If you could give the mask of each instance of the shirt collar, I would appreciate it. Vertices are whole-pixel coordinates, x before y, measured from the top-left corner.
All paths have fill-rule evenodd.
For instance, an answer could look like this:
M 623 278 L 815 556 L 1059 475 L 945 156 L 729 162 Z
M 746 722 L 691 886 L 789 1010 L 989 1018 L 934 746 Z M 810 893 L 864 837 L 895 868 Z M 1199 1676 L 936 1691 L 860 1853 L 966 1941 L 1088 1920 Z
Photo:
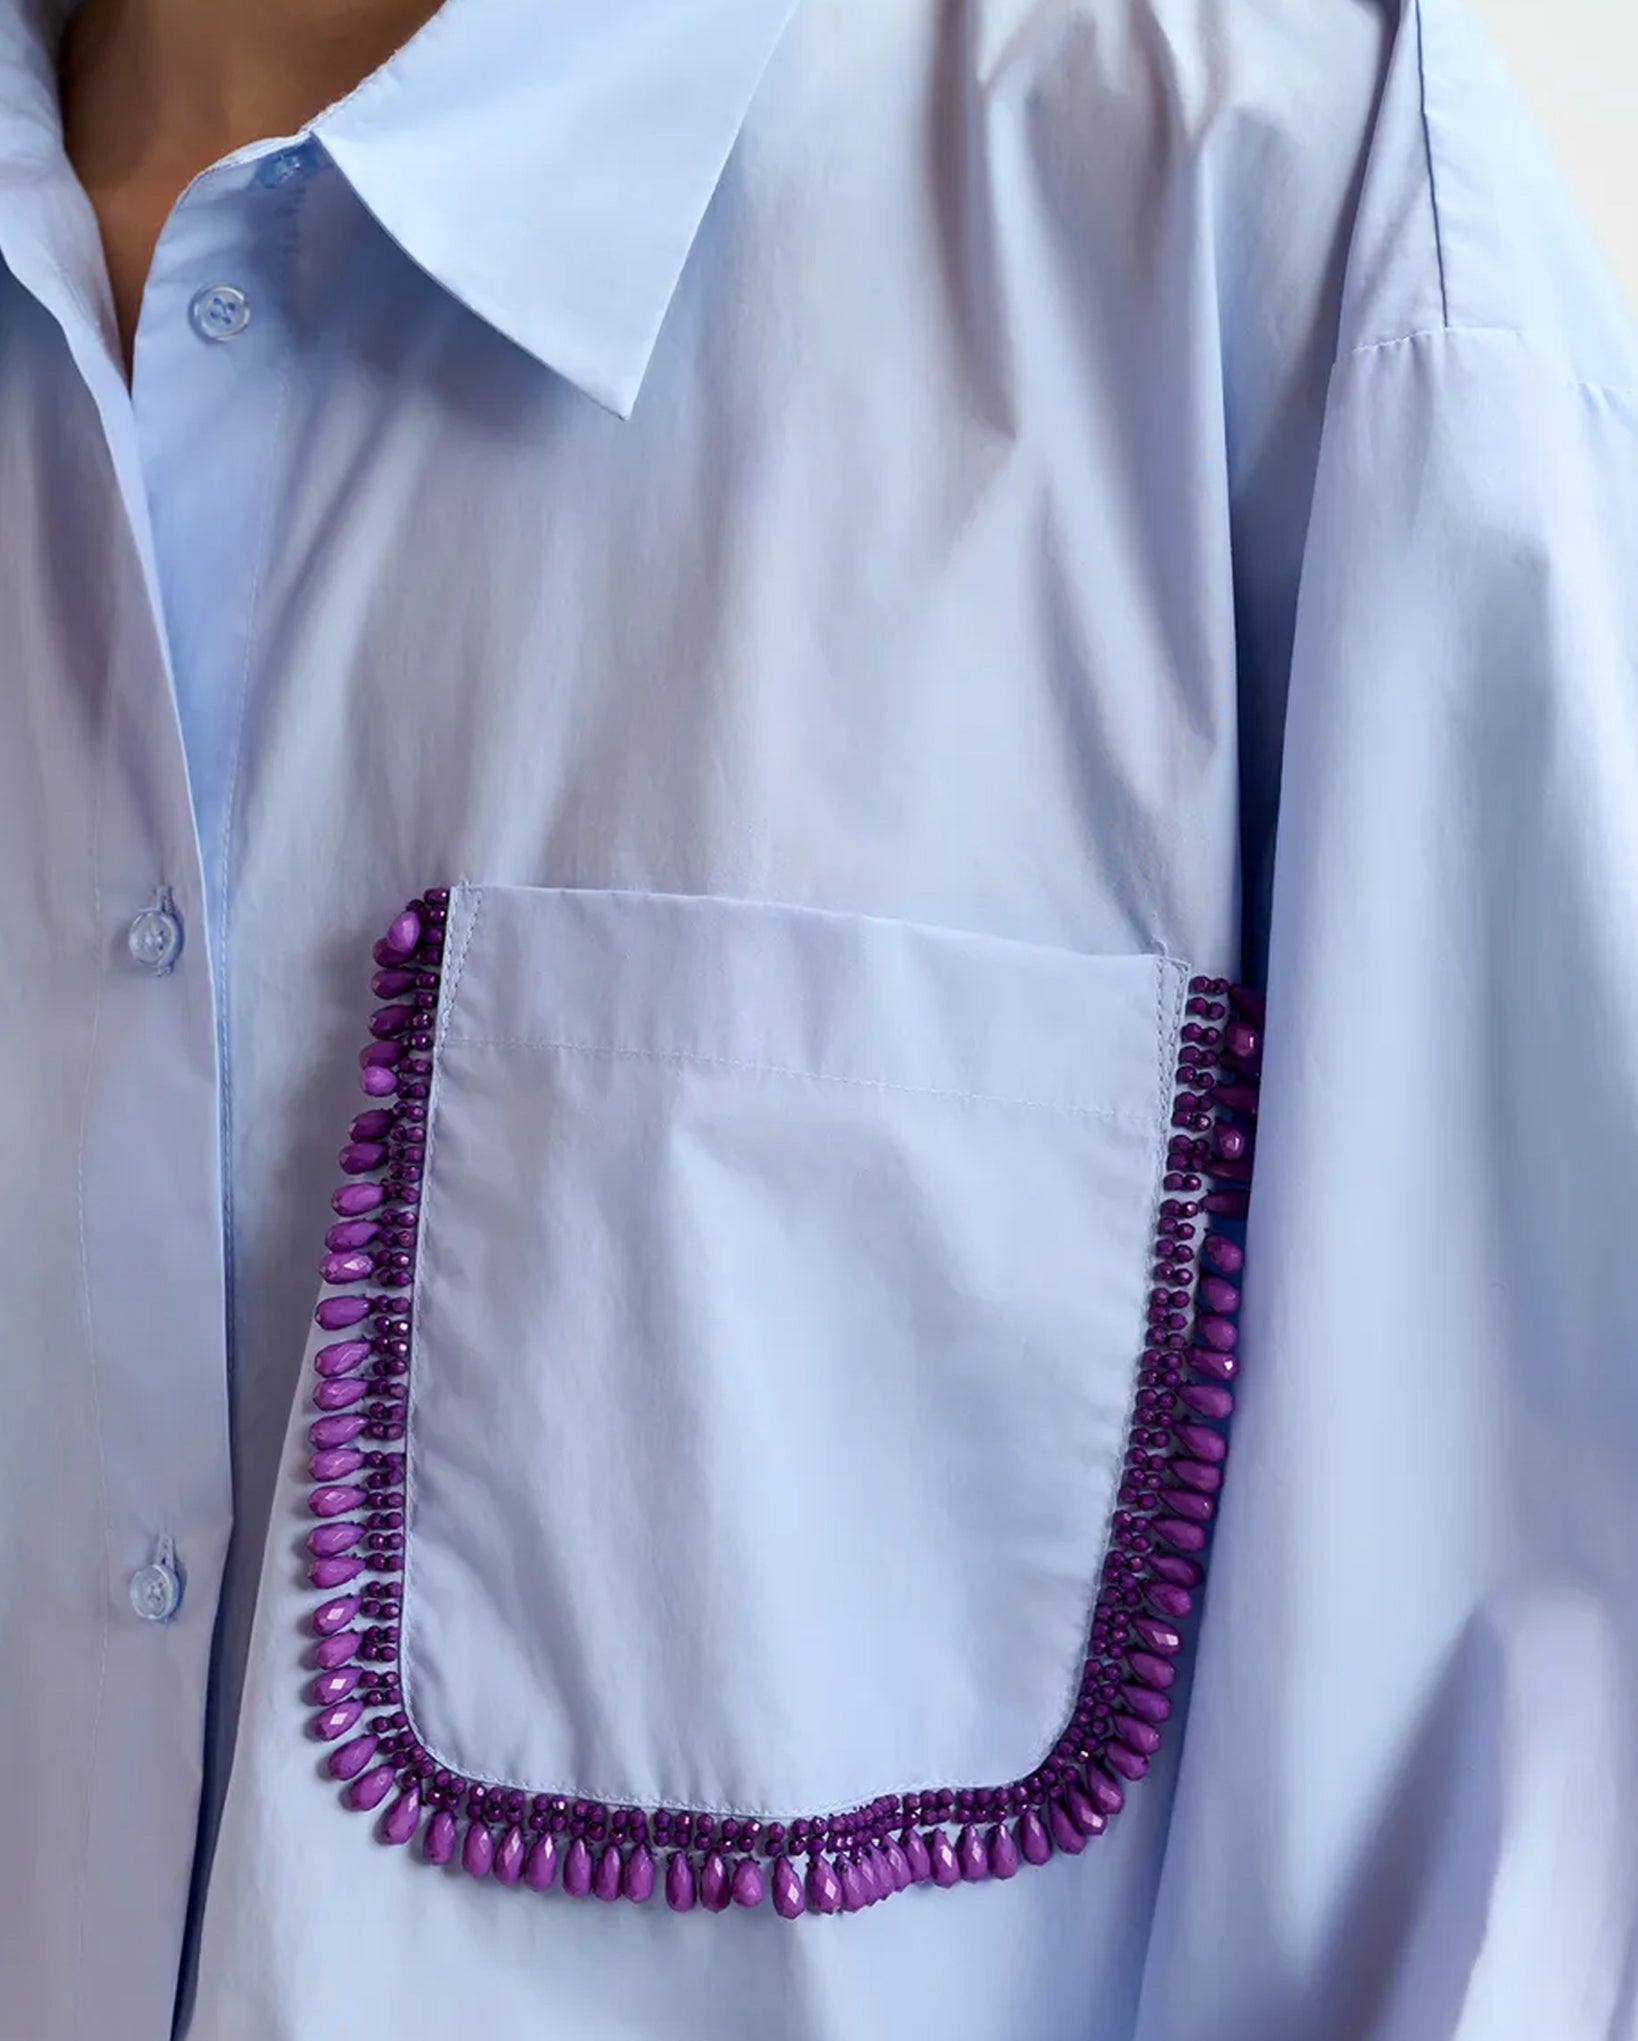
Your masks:
M 444 6 L 390 60 L 316 118 L 309 128 L 386 231 L 423 269 L 476 313 L 618 416 L 629 416 L 686 258 L 765 68 L 799 0 L 444 0 Z M 0 0 L 0 172 L 37 183 L 54 182 L 62 158 L 50 51 L 72 0 Z
M 313 122 L 312 130 L 368 208 L 411 257 L 467 306 L 620 417 L 629 416 L 681 272 L 762 74 L 798 0 L 469 0 L 446 0 L 442 9 L 390 61 Z

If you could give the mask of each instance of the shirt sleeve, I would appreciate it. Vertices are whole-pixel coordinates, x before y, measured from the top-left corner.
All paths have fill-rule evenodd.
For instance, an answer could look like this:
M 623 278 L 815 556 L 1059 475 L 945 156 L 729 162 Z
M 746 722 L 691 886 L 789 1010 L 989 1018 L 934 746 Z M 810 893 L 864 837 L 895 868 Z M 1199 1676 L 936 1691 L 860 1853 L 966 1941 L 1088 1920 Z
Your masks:
M 1318 452 L 1288 674 L 1268 947 L 1269 1032 L 1248 1249 L 1243 1390 L 1138 2026 L 1140 2041 L 1600 2041 L 1638 2031 L 1638 1295 L 1632 1246 L 1638 1094 L 1638 348 L 1591 253 L 1565 253 L 1552 178 L 1458 19 L 1443 5 L 1405 12 L 1402 129 L 1365 184 L 1359 220 L 1389 222 L 1379 247 L 1357 246 Z M 1435 317 L 1396 333 L 1381 294 L 1406 211 L 1380 203 L 1389 160 L 1403 190 L 1423 178 L 1438 236 Z

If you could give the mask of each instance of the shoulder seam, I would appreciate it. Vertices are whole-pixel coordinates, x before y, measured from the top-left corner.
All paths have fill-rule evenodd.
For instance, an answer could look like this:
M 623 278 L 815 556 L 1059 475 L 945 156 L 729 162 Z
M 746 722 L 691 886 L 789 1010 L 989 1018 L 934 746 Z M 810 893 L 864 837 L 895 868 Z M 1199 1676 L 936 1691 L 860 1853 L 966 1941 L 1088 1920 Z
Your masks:
M 1447 283 L 1442 219 L 1440 209 L 1431 125 L 1428 108 L 1428 92 L 1423 0 L 1413 0 L 1416 17 L 1418 78 L 1421 120 L 1427 169 L 1429 203 L 1432 215 L 1443 325 L 1448 329 L 1450 325 L 1449 297 Z
M 1363 342 L 1338 354 L 1333 367 L 1333 373 L 1374 354 L 1410 347 L 1416 343 L 1465 337 L 1504 338 L 1518 342 L 1527 351 L 1540 357 L 1531 332 L 1526 328 L 1496 323 L 1447 324 L 1421 327 Z M 1625 400 L 1638 399 L 1638 381 L 1624 382 L 1580 376 L 1562 369 L 1555 378 L 1566 386 L 1594 396 Z

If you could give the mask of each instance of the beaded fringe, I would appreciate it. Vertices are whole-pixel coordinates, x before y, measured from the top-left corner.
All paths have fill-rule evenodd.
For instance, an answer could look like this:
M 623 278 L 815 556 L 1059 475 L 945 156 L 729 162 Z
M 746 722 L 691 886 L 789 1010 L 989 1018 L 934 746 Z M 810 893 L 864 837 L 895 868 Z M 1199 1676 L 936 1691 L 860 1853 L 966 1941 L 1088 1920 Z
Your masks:
M 375 1833 L 386 1846 L 419 1842 L 423 1860 L 508 1884 L 645 1903 L 661 1888 L 674 1911 L 771 1905 L 781 1918 L 855 1911 L 915 1886 L 979 1882 L 1080 1852 L 1106 1828 L 1159 1749 L 1223 1474 L 1238 1358 L 1236 1318 L 1262 1044 L 1262 996 L 1218 977 L 1191 979 L 1180 1049 L 1137 1395 L 1076 1705 L 1059 1741 L 1038 1769 L 1011 1784 L 893 1794 L 847 1811 L 774 1822 L 537 1794 L 448 1772 L 423 1749 L 404 1710 L 399 1660 L 407 1387 L 411 1355 L 411 1296 L 448 891 L 437 887 L 409 904 L 375 946 L 373 1038 L 360 1057 L 362 1088 L 374 1104 L 353 1120 L 326 1244 L 317 1324 L 340 1337 L 315 1354 L 309 1580 L 327 1596 L 313 1613 L 312 1734 L 333 1746 L 326 1763 L 349 1808 L 379 1814 Z

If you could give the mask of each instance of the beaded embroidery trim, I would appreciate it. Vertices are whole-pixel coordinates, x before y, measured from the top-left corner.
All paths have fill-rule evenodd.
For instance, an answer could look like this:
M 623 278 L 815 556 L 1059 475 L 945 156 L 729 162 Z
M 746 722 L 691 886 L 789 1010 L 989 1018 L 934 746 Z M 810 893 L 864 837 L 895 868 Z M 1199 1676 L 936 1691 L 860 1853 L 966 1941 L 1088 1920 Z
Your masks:
M 1060 1853 L 1077 1855 L 1107 1827 L 1158 1751 L 1222 1479 L 1238 1364 L 1236 1318 L 1262 1046 L 1262 995 L 1219 978 L 1191 978 L 1180 1044 L 1138 1388 L 1075 1707 L 1054 1749 L 1028 1777 L 996 1786 L 893 1794 L 845 1811 L 774 1822 L 544 1795 L 451 1773 L 427 1754 L 404 1710 L 399 1655 L 411 1297 L 448 889 L 434 888 L 408 905 L 375 946 L 377 1010 L 359 1064 L 370 1107 L 353 1120 L 320 1272 L 327 1290 L 314 1316 L 334 1339 L 315 1354 L 309 1581 L 326 1597 L 313 1612 L 312 1734 L 332 1746 L 325 1764 L 350 1809 L 377 1813 L 381 1843 L 418 1846 L 424 1860 L 511 1885 L 642 1903 L 661 1890 L 673 1910 L 771 1907 L 781 1918 L 856 1911 L 912 1887 L 1009 1878 Z

